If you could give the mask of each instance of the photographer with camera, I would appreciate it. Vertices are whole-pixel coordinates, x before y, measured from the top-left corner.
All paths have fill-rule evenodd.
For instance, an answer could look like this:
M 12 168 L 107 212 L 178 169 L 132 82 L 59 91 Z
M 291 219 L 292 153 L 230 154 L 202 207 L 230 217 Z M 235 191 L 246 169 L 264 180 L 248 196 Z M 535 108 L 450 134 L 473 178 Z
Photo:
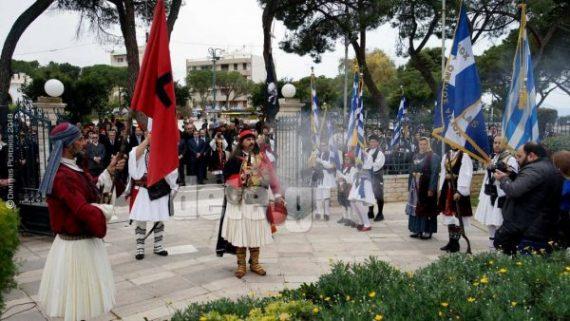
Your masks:
M 519 167 L 516 158 L 511 155 L 507 148 L 507 141 L 505 137 L 499 136 L 495 136 L 493 142 L 493 151 L 495 156 L 492 158 L 491 162 L 487 168 L 479 197 L 479 201 L 475 215 L 476 220 L 487 226 L 489 235 L 489 247 L 491 251 L 495 249 L 493 243 L 496 230 L 502 225 L 503 221 L 502 209 L 506 198 L 505 192 L 501 188 L 498 180 L 496 180 L 493 174 L 498 170 L 505 173 L 512 174 L 517 174 Z
M 543 251 L 550 252 L 552 248 L 549 242 L 554 239 L 559 219 L 561 192 L 563 180 L 562 176 L 548 157 L 546 149 L 540 144 L 533 142 L 525 143 L 517 152 L 516 156 L 520 169 L 519 173 L 512 179 L 509 174 L 497 169 L 494 174 L 495 179 L 500 182 L 500 187 L 507 197 L 503 207 L 504 222 L 495 235 L 494 245 L 507 254 L 513 254 L 517 252 L 529 253 L 531 251 Z

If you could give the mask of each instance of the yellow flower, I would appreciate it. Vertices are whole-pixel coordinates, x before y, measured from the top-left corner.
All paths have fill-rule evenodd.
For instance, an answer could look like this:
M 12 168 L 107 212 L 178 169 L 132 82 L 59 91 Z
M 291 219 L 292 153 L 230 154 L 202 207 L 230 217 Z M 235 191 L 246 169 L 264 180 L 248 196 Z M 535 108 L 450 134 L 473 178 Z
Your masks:
M 441 317 L 443 317 L 443 315 L 444 315 L 442 311 L 438 311 L 438 315 Z
M 474 287 L 475 286 L 478 286 L 480 284 L 478 283 L 480 282 L 477 281 L 473 282 Z
M 443 307 L 448 307 L 449 304 L 446 302 L 442 302 L 441 305 Z
M 477 300 L 473 297 L 468 297 L 467 300 L 470 304 L 471 303 Z
M 378 313 L 374 318 L 375 321 L 379 321 L 383 320 L 383 316 L 382 315 L 378 315 Z
M 485 284 L 487 284 L 489 281 L 487 277 L 485 276 L 484 276 L 480 279 L 480 283 Z
M 279 320 L 282 321 L 288 321 L 290 317 L 288 313 L 282 313 L 281 315 L 280 313 Z
M 517 266 L 521 266 L 524 264 L 522 262 L 518 261 L 516 263 Z
M 490 265 L 493 265 L 495 263 L 493 262 L 495 261 L 492 260 L 488 261 L 489 266 Z
M 502 274 L 506 273 L 508 270 L 505 268 L 501 268 L 498 272 Z
M 199 320 L 202 321 L 207 321 L 208 320 L 206 316 L 201 316 Z
M 372 291 L 368 294 L 370 298 L 374 298 L 376 296 L 376 292 L 374 291 Z
M 570 272 L 570 266 L 568 266 L 564 269 L 568 272 Z
M 351 297 L 347 295 L 346 297 L 346 301 L 350 301 L 351 299 Z
M 314 309 L 313 307 L 313 312 L 314 314 L 318 314 L 319 310 L 318 306 L 317 308 L 316 306 Z
M 413 278 L 413 273 L 411 272 L 407 272 L 407 276 L 411 278 L 412 276 Z
M 330 301 L 330 297 L 327 297 L 323 300 L 327 301 Z
M 511 304 L 512 307 L 516 307 L 518 303 L 516 301 L 512 301 Z

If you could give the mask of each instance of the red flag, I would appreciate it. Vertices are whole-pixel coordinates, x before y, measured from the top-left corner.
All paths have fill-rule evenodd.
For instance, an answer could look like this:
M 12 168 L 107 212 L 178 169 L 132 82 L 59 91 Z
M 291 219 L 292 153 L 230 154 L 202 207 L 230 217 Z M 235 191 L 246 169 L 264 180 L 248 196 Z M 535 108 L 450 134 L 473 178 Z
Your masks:
M 166 20 L 164 1 L 159 0 L 155 8 L 153 21 L 142 64 L 131 103 L 132 110 L 140 111 L 153 119 L 151 144 L 147 177 L 147 185 L 153 185 L 178 167 L 179 162 L 177 148 L 179 140 L 176 112 L 176 106 L 169 48 L 169 38 Z

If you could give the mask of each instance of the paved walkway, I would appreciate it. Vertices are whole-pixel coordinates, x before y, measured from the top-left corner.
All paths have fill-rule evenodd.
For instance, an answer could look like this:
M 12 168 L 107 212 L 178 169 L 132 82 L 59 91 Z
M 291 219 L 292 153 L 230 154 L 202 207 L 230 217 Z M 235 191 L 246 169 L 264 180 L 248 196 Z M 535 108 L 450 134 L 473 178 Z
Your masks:
M 330 262 L 338 260 L 357 262 L 375 256 L 407 271 L 414 270 L 436 260 L 441 253 L 439 249 L 447 240 L 447 230 L 440 224 L 439 231 L 432 240 L 417 240 L 409 237 L 403 203 L 388 203 L 385 208 L 386 221 L 374 223 L 372 231 L 365 233 L 337 224 L 336 220 L 340 218 L 340 208 L 334 208 L 331 222 L 320 221 L 282 227 L 276 235 L 274 244 L 261 250 L 261 261 L 269 274 L 263 278 L 250 273 L 240 280 L 234 278 L 235 256 L 216 257 L 214 253 L 218 223 L 216 215 L 197 217 L 190 215 L 166 223 L 165 244 L 172 255 L 165 257 L 159 257 L 152 254 L 152 242 L 147 242 L 147 257 L 142 261 L 134 260 L 134 226 L 128 226 L 126 208 L 121 208 L 119 219 L 111 224 L 105 240 L 114 273 L 117 292 L 117 301 L 113 311 L 97 320 L 155 320 L 167 320 L 176 309 L 183 308 L 192 302 L 202 302 L 223 297 L 234 298 L 245 295 L 262 296 L 272 294 L 285 288 L 294 288 L 305 282 L 316 281 L 320 275 L 329 271 Z M 17 305 L 3 316 L 34 307 L 6 320 L 19 321 L 50 320 L 33 303 L 37 296 L 43 266 L 52 242 L 50 237 L 24 236 L 16 258 L 21 264 L 20 273 L 17 278 L 18 288 L 7 294 L 7 308 Z M 475 252 L 486 250 L 487 244 L 486 232 L 473 225 L 468 231 Z M 304 232 L 295 232 L 291 230 L 307 230 Z M 28 302 L 32 304 L 19 305 Z

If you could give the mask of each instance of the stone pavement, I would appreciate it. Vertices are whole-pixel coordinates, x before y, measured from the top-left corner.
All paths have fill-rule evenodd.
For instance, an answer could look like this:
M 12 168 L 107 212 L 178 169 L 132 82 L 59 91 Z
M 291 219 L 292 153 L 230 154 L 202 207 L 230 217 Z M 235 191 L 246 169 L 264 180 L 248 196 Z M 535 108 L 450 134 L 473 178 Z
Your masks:
M 294 288 L 305 282 L 311 282 L 330 270 L 329 266 L 332 261 L 359 262 L 373 255 L 406 271 L 411 271 L 428 264 L 442 255 L 439 248 L 447 242 L 447 232 L 444 226 L 439 225 L 439 232 L 430 240 L 419 240 L 410 238 L 407 228 L 407 218 L 404 213 L 405 203 L 388 203 L 385 207 L 385 221 L 373 224 L 371 232 L 360 232 L 336 223 L 342 209 L 334 207 L 331 221 L 307 221 L 302 226 L 293 222 L 280 228 L 272 245 L 261 250 L 261 262 L 269 273 L 264 277 L 256 276 L 250 272 L 241 280 L 234 278 L 235 256 L 216 257 L 214 251 L 218 226 L 218 216 L 183 216 L 166 223 L 165 244 L 171 255 L 167 257 L 159 257 L 152 254 L 152 241 L 147 242 L 147 257 L 141 261 L 134 260 L 134 226 L 129 226 L 125 207 L 121 207 L 119 218 L 110 224 L 105 240 L 115 276 L 117 302 L 112 312 L 96 320 L 162 320 L 167 320 L 175 310 L 183 308 L 192 302 L 203 302 L 223 297 L 235 298 L 246 295 L 265 296 L 286 288 Z M 7 308 L 13 307 L 3 317 L 29 308 L 33 308 L 7 319 L 9 321 L 61 320 L 47 318 L 38 307 L 34 307 L 44 263 L 53 238 L 36 236 L 21 236 L 21 245 L 16 257 L 21 266 L 20 273 L 17 277 L 18 288 L 7 294 Z M 486 232 L 473 224 L 468 231 L 475 253 L 488 249 Z

